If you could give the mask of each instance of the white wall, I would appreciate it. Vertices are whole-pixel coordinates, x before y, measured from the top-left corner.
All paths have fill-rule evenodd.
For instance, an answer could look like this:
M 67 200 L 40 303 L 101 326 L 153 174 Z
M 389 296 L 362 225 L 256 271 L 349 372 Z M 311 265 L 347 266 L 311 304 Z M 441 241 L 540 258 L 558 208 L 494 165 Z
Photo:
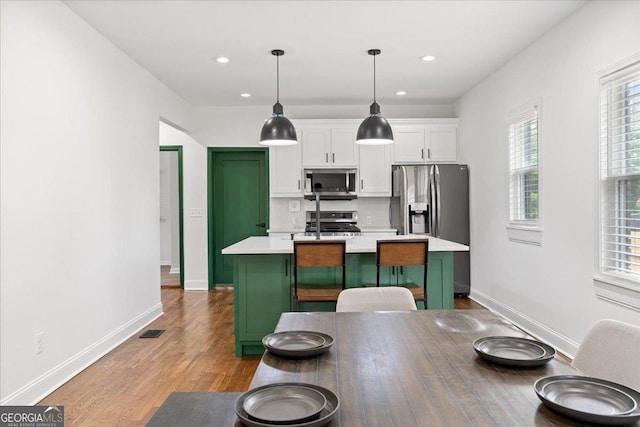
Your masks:
M 172 237 L 171 234 L 172 229 L 171 212 L 172 208 L 171 185 L 171 162 L 172 158 L 170 153 L 166 152 L 160 152 L 159 160 L 160 164 L 159 178 L 160 194 L 159 226 L 160 234 L 160 261 L 161 265 L 166 265 L 170 266 L 172 257 L 171 250 Z
M 1 1 L 0 6 L 0 186 L 0 359 L 0 404 L 32 404 L 162 313 L 160 294 L 158 213 L 159 197 L 158 122 L 161 116 L 187 127 L 185 103 L 58 1 Z M 35 355 L 35 335 L 43 332 L 43 353 Z
M 208 286 L 207 205 L 207 157 L 206 148 L 201 145 L 188 135 L 164 123 L 160 123 L 160 146 L 173 145 L 182 146 L 183 156 L 183 165 L 184 253 L 184 289 L 195 289 L 206 290 Z M 192 209 L 199 209 L 202 216 L 192 216 Z
M 160 206 L 159 219 L 160 241 L 160 265 L 166 266 L 170 267 L 169 274 L 180 274 L 180 248 L 179 205 L 179 180 L 178 151 L 162 151 L 159 153 L 160 163 L 159 179 L 160 189 Z M 159 137 L 162 139 L 162 130 Z M 167 126 L 161 123 L 161 126 Z
M 598 93 L 598 72 L 640 51 L 640 0 L 616 2 L 590 2 L 465 95 L 456 107 L 460 120 L 461 162 L 469 163 L 471 202 L 471 295 L 572 355 L 588 328 L 598 319 L 608 317 L 640 325 L 640 312 L 597 299 L 592 279 L 595 270 L 597 213 Z M 543 229 L 542 247 L 511 242 L 507 239 L 508 201 L 506 117 L 511 110 L 534 98 L 542 98 L 540 125 L 541 175 L 542 186 L 540 204 Z
M 171 253 L 171 263 L 170 274 L 179 274 L 181 269 L 180 260 L 181 251 L 180 240 L 180 205 L 179 201 L 180 193 L 179 166 L 179 156 L 178 152 L 164 152 L 170 156 L 170 177 L 171 175 L 170 184 L 171 204 L 170 211 Z M 162 141 L 162 131 L 160 131 L 160 141 Z M 161 128 L 163 124 L 161 121 Z

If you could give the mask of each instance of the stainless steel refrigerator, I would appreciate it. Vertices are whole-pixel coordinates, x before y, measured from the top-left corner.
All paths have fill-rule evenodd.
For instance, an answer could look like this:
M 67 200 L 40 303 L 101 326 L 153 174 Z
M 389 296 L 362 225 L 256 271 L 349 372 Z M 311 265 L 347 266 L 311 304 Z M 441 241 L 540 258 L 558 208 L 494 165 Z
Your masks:
M 457 164 L 434 164 L 432 165 L 394 166 L 392 170 L 392 183 L 393 189 L 390 207 L 390 218 L 392 227 L 397 229 L 399 234 L 426 234 L 469 246 L 469 193 L 467 165 Z M 454 252 L 454 294 L 459 295 L 468 295 L 470 290 L 470 261 L 469 252 Z

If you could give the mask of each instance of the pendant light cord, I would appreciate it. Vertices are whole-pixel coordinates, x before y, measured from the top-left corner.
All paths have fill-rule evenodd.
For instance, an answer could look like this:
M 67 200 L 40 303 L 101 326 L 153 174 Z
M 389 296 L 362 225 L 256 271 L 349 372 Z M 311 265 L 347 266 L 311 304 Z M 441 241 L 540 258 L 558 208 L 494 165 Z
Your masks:
M 374 96 L 373 98 L 374 104 L 376 101 L 376 70 L 375 59 L 376 55 L 374 53 L 373 57 L 374 67 L 373 72 L 374 70 L 373 92 Z
M 279 55 L 276 55 L 277 63 L 277 101 L 279 104 Z

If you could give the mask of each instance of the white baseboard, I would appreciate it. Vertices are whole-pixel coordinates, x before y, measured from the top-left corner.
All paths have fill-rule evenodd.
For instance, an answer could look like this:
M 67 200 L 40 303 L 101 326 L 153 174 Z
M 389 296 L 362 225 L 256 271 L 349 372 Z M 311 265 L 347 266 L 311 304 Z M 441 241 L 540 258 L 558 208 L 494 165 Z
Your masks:
M 34 405 L 79 373 L 129 338 L 163 314 L 162 302 L 144 312 L 72 357 L 42 375 L 0 401 L 0 405 Z
M 208 289 L 208 281 L 206 280 L 185 280 L 184 285 L 184 289 L 187 290 L 202 290 L 207 291 Z
M 579 344 L 544 324 L 481 292 L 475 291 L 472 289 L 469 297 L 488 308 L 493 312 L 503 317 L 528 333 L 556 348 L 556 350 L 571 358 L 575 355 Z
M 169 272 L 169 274 L 179 274 L 180 272 L 180 267 L 172 267 Z

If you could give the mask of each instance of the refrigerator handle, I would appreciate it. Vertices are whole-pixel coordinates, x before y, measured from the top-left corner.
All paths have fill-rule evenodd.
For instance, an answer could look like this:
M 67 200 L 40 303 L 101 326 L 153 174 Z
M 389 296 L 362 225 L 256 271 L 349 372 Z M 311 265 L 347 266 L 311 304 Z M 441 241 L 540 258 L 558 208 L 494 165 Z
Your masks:
M 435 223 L 434 219 L 435 209 L 434 192 L 435 194 L 434 179 L 434 167 L 432 164 L 429 168 L 428 175 L 427 198 L 429 204 L 428 209 L 429 233 L 435 237 Z
M 439 226 L 441 218 L 441 199 L 440 178 L 439 169 L 437 165 L 435 165 L 435 174 L 434 172 L 435 180 L 435 196 L 436 210 L 435 215 L 436 233 L 435 237 L 440 237 Z
M 407 195 L 408 189 L 407 174 L 406 167 L 400 165 L 399 169 L 401 186 L 400 201 L 401 230 L 401 234 L 409 234 L 409 219 Z

